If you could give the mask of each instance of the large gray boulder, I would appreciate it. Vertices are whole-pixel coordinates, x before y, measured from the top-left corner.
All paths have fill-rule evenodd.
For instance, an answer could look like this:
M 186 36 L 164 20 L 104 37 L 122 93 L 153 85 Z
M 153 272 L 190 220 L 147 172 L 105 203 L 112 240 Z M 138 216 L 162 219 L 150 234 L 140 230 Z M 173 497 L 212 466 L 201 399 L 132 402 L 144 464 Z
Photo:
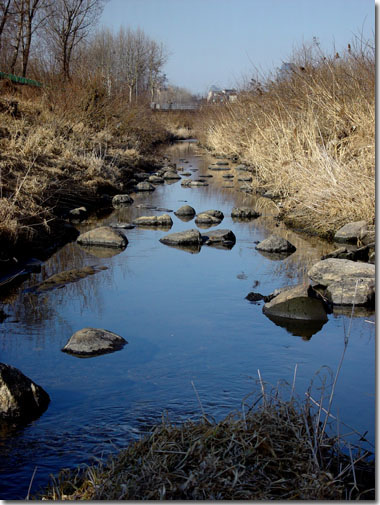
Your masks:
M 290 253 L 296 250 L 295 246 L 285 239 L 279 236 L 273 234 L 262 241 L 258 244 L 257 244 L 255 248 L 260 251 L 270 252 L 275 253 Z
M 166 227 L 170 227 L 174 224 L 171 218 L 168 214 L 162 214 L 164 215 L 156 216 L 142 216 L 138 218 L 133 221 L 133 224 L 140 226 L 152 226 L 157 227 L 161 226 Z
M 366 221 L 362 220 L 362 221 L 348 223 L 341 228 L 335 233 L 334 238 L 334 242 L 351 242 L 356 243 L 358 240 L 362 232 L 366 229 L 367 225 Z
M 181 207 L 176 211 L 175 210 L 175 215 L 180 217 L 185 216 L 191 216 L 193 217 L 196 213 L 195 209 L 189 205 L 185 205 Z
M 291 288 L 282 291 L 270 301 L 265 303 L 263 309 L 264 314 L 271 316 L 289 319 L 293 319 L 311 321 L 321 321 L 325 322 L 328 320 L 327 313 L 327 307 L 322 297 L 310 286 L 304 284 L 300 284 Z
M 82 234 L 77 238 L 77 242 L 82 245 L 91 246 L 109 247 L 116 248 L 124 248 L 127 246 L 128 242 L 127 238 L 119 229 L 115 229 L 109 226 L 103 226 L 89 231 Z
M 308 276 L 313 282 L 326 287 L 335 282 L 339 282 L 349 278 L 362 279 L 364 278 L 375 279 L 375 265 L 343 259 L 330 258 L 328 259 L 322 260 L 315 264 L 308 272 Z
M 124 338 L 108 330 L 88 327 L 86 327 L 74 333 L 61 351 L 81 357 L 89 357 L 108 353 L 119 350 L 126 344 L 128 343 Z
M 112 203 L 113 207 L 117 208 L 125 205 L 129 205 L 133 203 L 133 198 L 127 194 L 118 194 L 120 195 L 115 195 L 112 200 Z
M 239 219 L 255 219 L 261 216 L 261 214 L 254 209 L 253 209 L 249 207 L 236 207 L 232 209 L 231 213 L 231 217 Z
M 195 229 L 191 229 L 186 231 L 174 233 L 167 235 L 161 238 L 159 241 L 167 245 L 175 245 L 179 246 L 186 245 L 195 245 L 197 246 L 202 244 L 202 237 L 199 231 Z
M 375 264 L 357 262 L 345 259 L 328 258 L 317 263 L 309 270 L 308 275 L 311 280 L 316 284 L 326 288 L 325 295 L 334 305 L 345 305 L 374 306 L 375 300 Z
M 43 388 L 35 383 L 16 368 L 0 362 L 0 420 L 11 421 L 26 421 L 34 419 L 40 416 L 46 409 L 50 401 L 50 397 Z

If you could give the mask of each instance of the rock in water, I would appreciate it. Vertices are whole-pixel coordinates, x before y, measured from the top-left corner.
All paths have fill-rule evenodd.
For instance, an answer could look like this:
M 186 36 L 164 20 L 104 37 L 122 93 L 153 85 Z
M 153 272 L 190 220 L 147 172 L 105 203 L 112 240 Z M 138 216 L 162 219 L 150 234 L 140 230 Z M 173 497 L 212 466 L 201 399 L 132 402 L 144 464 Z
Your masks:
M 232 248 L 236 241 L 236 237 L 234 233 L 230 230 L 226 229 L 218 229 L 207 232 L 207 234 L 202 237 L 206 245 L 213 246 L 222 246 L 226 248 Z
M 128 343 L 124 338 L 108 330 L 88 327 L 80 330 L 73 334 L 62 350 L 64 352 L 75 355 L 79 357 L 89 357 L 113 352 L 121 349 L 124 345 Z
M 261 214 L 255 210 L 249 207 L 236 207 L 234 208 L 233 208 L 231 213 L 231 217 L 239 219 L 253 219 L 257 218 L 261 216 Z
M 293 252 L 297 249 L 295 246 L 285 239 L 279 236 L 273 234 L 256 245 L 256 249 L 267 252 L 280 253 L 286 253 Z
M 134 201 L 132 197 L 127 194 L 118 194 L 120 195 L 115 195 L 112 200 L 112 203 L 113 207 L 117 208 L 125 205 L 129 205 L 133 203 Z
M 153 191 L 155 190 L 155 186 L 147 181 L 146 181 L 138 183 L 135 187 L 135 191 L 141 192 L 144 191 Z
M 173 224 L 173 222 L 171 218 L 168 214 L 164 214 L 160 216 L 142 216 L 138 218 L 136 218 L 133 222 L 133 224 L 140 226 L 148 226 L 159 227 L 161 226 L 170 228 Z
M 336 232 L 334 237 L 334 241 L 339 242 L 352 242 L 356 243 L 361 235 L 365 230 L 367 225 L 366 221 L 362 221 L 352 222 L 345 225 Z
M 188 205 L 185 205 L 181 207 L 176 211 L 175 210 L 175 215 L 180 216 L 194 216 L 195 214 L 196 213 L 194 208 Z
M 119 230 L 113 228 L 109 226 L 104 226 L 102 227 L 96 228 L 80 235 L 77 240 L 78 243 L 83 245 L 92 246 L 112 247 L 119 248 L 125 248 L 128 243 L 127 237 Z
M 195 229 L 191 229 L 186 231 L 174 233 L 165 236 L 160 239 L 160 243 L 161 242 L 168 245 L 175 245 L 179 246 L 184 245 L 202 245 L 202 237 L 199 231 Z
M 335 305 L 361 305 L 374 306 L 375 302 L 375 264 L 358 262 L 345 259 L 328 258 L 317 263 L 309 270 L 308 275 L 311 280 L 315 283 L 326 288 L 325 296 Z
M 20 370 L 4 363 L 0 363 L 0 420 L 11 421 L 17 420 L 22 421 L 32 420 L 40 416 L 46 409 L 50 401 L 49 395 L 45 392 L 43 388 L 24 375 Z
M 263 310 L 264 314 L 271 316 L 289 319 L 296 319 L 314 321 L 327 321 L 327 307 L 321 296 L 316 293 L 309 285 L 301 284 L 294 287 L 282 291 L 270 301 L 264 305 Z

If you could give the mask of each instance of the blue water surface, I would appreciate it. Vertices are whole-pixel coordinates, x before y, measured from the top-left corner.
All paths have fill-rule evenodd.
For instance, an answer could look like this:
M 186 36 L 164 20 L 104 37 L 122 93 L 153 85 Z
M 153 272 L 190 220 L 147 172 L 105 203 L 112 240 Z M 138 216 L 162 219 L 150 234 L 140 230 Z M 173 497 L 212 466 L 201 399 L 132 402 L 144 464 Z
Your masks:
M 134 194 L 135 203 L 98 221 L 81 225 L 82 231 L 106 223 L 130 221 L 141 215 L 156 215 L 164 212 L 138 207 L 147 204 L 175 211 L 187 202 L 198 212 L 213 208 L 223 211 L 225 218 L 218 228 L 232 229 L 238 239 L 231 250 L 203 246 L 197 255 L 167 246 L 158 241 L 168 230 L 137 228 L 125 231 L 129 242 L 125 251 L 86 250 L 75 243 L 66 245 L 44 264 L 41 273 L 32 276 L 12 299 L 6 301 L 5 310 L 10 316 L 0 325 L 0 361 L 16 367 L 49 392 L 51 402 L 46 412 L 37 420 L 24 427 L 12 427 L 0 433 L 0 499 L 24 499 L 36 467 L 32 493 L 48 482 L 49 474 L 57 474 L 60 469 L 94 461 L 118 450 L 146 432 L 165 415 L 174 422 L 200 418 L 203 411 L 218 421 L 233 410 L 239 410 L 245 396 L 258 390 L 258 372 L 268 389 L 282 380 L 292 383 L 296 369 L 295 390 L 302 399 L 314 377 L 313 395 L 320 395 L 319 387 L 336 373 L 344 348 L 344 337 L 348 335 L 348 344 L 337 383 L 332 408 L 333 414 L 360 432 L 368 431 L 367 438 L 374 442 L 375 396 L 375 331 L 373 314 L 357 312 L 351 322 L 349 312 L 331 314 L 327 323 L 312 335 L 300 335 L 274 323 L 262 313 L 262 303 L 250 303 L 244 298 L 251 290 L 267 294 L 280 287 L 305 281 L 309 267 L 335 246 L 276 225 L 274 203 L 235 190 L 243 183 L 236 180 L 240 172 L 234 171 L 234 189 L 223 187 L 231 184 L 223 178 L 224 172 L 211 172 L 206 167 L 216 159 L 200 156 L 196 142 L 181 142 L 166 150 L 172 161 L 190 171 L 194 180 L 202 173 L 212 174 L 207 187 L 183 188 L 179 182 L 158 186 L 154 193 Z M 60 350 L 74 332 L 86 326 L 105 328 L 123 336 L 129 342 L 121 351 L 84 360 L 64 353 Z M 21 292 L 26 288 L 53 274 L 86 265 L 100 265 L 108 268 L 75 283 L 41 294 Z M 275 232 L 296 244 L 297 251 L 285 259 L 274 260 L 257 252 L 254 244 Z M 239 205 L 256 205 L 263 214 L 258 220 L 237 223 L 230 216 L 232 208 Z M 174 224 L 169 233 L 198 227 L 194 221 L 184 222 L 170 212 Z M 351 429 L 341 424 L 342 433 Z

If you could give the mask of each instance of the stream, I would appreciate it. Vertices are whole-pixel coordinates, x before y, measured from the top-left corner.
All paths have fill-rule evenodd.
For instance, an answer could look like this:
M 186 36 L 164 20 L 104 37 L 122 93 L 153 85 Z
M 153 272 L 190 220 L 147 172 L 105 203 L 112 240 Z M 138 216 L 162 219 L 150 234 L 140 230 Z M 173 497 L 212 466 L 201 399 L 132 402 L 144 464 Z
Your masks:
M 267 295 L 277 288 L 302 282 L 307 276 L 307 270 L 335 245 L 289 230 L 274 219 L 276 207 L 272 201 L 236 190 L 243 182 L 238 182 L 239 171 L 211 171 L 207 168 L 216 159 L 201 152 L 195 141 L 183 141 L 166 148 L 165 153 L 196 180 L 201 174 L 211 175 L 204 187 L 181 187 L 181 181 L 158 185 L 153 193 L 133 193 L 134 204 L 116 210 L 105 217 L 78 226 L 81 232 L 104 224 L 127 222 L 144 215 L 159 215 L 187 204 L 198 213 L 208 209 L 220 209 L 226 216 L 218 228 L 231 229 L 236 236 L 236 244 L 230 250 L 203 246 L 197 255 L 162 244 L 159 239 L 168 233 L 198 228 L 193 220 L 186 222 L 169 212 L 174 224 L 169 231 L 139 227 L 124 231 L 129 241 L 126 250 L 86 249 L 73 242 L 63 247 L 42 265 L 42 272 L 32 274 L 15 293 L 2 301 L 7 317 L 0 325 L 0 361 L 19 369 L 48 392 L 52 401 L 45 413 L 38 419 L 22 427 L 10 426 L 0 431 L 0 499 L 25 499 L 34 472 L 32 495 L 62 468 L 91 463 L 126 446 L 146 433 L 166 415 L 172 423 L 201 418 L 202 408 L 209 417 L 220 420 L 233 410 L 240 409 L 244 397 L 257 390 L 258 369 L 265 384 L 275 385 L 280 381 L 291 383 L 297 366 L 295 389 L 302 400 L 313 378 L 315 398 L 319 398 L 324 377 L 331 383 L 329 372 L 336 373 L 344 347 L 344 336 L 348 334 L 348 345 L 336 387 L 332 412 L 361 433 L 368 431 L 366 438 L 374 444 L 375 427 L 375 314 L 357 310 L 350 322 L 350 310 L 335 310 L 321 328 L 288 328 L 276 325 L 262 313 L 263 302 L 251 303 L 244 298 L 251 290 Z M 75 331 L 87 326 L 105 328 L 124 337 L 129 342 L 122 350 L 84 360 L 60 351 Z M 105 268 L 92 275 L 59 288 L 37 293 L 26 289 L 54 274 L 91 265 Z M 298 248 L 284 260 L 256 251 L 255 244 L 273 233 L 282 235 Z M 258 219 L 241 222 L 230 218 L 232 207 L 255 205 L 262 214 Z M 351 430 L 341 425 L 341 435 Z M 226 173 L 234 175 L 232 181 L 225 178 Z

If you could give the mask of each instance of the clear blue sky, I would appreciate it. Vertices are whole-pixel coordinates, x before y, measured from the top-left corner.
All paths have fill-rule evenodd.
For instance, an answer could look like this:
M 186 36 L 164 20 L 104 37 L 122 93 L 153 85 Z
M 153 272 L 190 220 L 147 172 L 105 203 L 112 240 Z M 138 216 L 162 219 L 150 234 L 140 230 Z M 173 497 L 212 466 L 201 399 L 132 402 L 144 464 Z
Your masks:
M 375 31 L 375 0 L 108 0 L 99 25 L 118 30 L 120 26 L 142 29 L 151 38 L 164 44 L 169 54 L 169 58 L 164 70 L 171 84 L 184 87 L 195 93 L 205 94 L 212 84 L 222 87 L 236 87 L 244 77 L 250 77 L 256 73 L 256 69 L 265 73 L 274 70 L 289 58 L 295 48 L 317 37 L 324 51 L 332 52 L 335 45 L 338 52 L 362 32 L 365 38 L 373 38 Z

